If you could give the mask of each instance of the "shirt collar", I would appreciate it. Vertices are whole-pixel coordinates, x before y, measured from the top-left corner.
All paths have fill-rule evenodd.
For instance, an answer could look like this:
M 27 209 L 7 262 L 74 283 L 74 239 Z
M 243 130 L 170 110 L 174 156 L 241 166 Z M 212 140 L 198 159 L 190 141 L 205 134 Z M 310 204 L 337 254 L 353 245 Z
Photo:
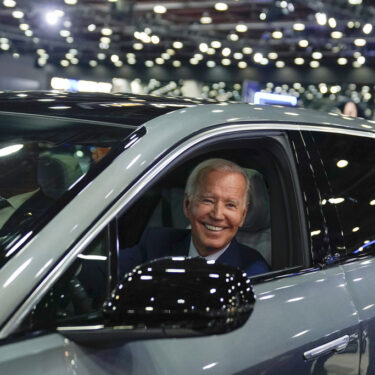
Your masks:
M 190 242 L 188 256 L 191 257 L 201 257 L 207 260 L 215 260 L 215 261 L 226 251 L 230 244 L 230 243 L 222 249 L 219 251 L 205 257 L 200 256 L 200 255 L 194 245 L 191 236 L 190 238 Z

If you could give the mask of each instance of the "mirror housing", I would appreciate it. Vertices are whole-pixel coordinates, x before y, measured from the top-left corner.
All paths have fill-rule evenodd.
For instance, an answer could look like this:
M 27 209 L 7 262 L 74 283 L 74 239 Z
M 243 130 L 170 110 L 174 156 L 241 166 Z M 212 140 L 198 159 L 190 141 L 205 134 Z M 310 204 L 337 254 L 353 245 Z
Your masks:
M 223 264 L 201 258 L 167 257 L 158 259 L 135 267 L 117 286 L 103 306 L 103 313 L 104 323 L 96 326 L 75 328 L 69 327 L 60 327 L 59 331 L 70 339 L 84 345 L 105 347 L 120 345 L 127 341 L 172 337 L 187 337 L 226 333 L 234 330 L 244 325 L 252 313 L 255 299 L 250 280 L 242 270 Z
M 104 314 L 108 322 L 112 325 L 132 325 L 145 328 L 158 328 L 162 327 L 166 330 L 190 330 L 202 334 L 213 334 L 224 333 L 240 327 L 244 324 L 251 314 L 255 300 L 250 281 L 244 272 L 236 268 L 200 258 L 168 257 L 155 260 L 139 266 L 125 276 L 123 280 L 112 293 L 111 298 L 104 304 Z

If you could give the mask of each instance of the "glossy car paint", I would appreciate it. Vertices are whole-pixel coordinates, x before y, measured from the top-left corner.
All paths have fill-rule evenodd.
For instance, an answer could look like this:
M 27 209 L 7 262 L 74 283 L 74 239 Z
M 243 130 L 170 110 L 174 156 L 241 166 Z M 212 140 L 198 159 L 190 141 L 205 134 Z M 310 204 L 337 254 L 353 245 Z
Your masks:
M 345 335 L 350 335 L 351 343 L 346 352 L 323 357 L 326 368 L 333 373 L 355 373 L 359 365 L 359 353 L 362 325 L 368 335 L 374 330 L 371 313 L 374 297 L 370 287 L 359 290 L 358 273 L 363 272 L 363 263 L 355 262 L 275 279 L 254 285 L 257 298 L 253 314 L 243 328 L 226 334 L 210 337 L 129 342 L 115 349 L 88 349 L 75 344 L 57 333 L 0 346 L 0 373 L 33 373 L 32 362 L 35 366 L 35 375 L 44 372 L 57 374 L 120 373 L 138 374 L 213 373 L 221 374 L 236 373 L 280 373 L 280 367 L 283 373 L 314 373 L 321 364 L 303 359 L 304 352 Z M 373 137 L 375 131 L 364 129 L 362 125 L 373 126 L 369 123 L 302 110 L 274 108 L 242 104 L 228 105 L 219 104 L 182 109 L 152 120 L 144 126 L 148 132 L 122 154 L 71 202 L 0 271 L 1 299 L 8 301 L 0 310 L 1 338 L 7 338 L 32 303 L 21 304 L 34 289 L 33 303 L 51 281 L 59 276 L 84 247 L 144 185 L 180 154 L 205 138 L 221 134 L 243 131 L 254 133 L 272 130 L 301 129 L 348 132 Z M 375 273 L 368 268 L 366 285 L 373 285 Z M 137 179 L 137 183 L 124 194 L 124 189 Z M 66 255 L 66 250 L 79 239 L 78 244 Z M 364 357 L 370 353 L 368 345 L 364 350 Z M 219 124 L 220 130 L 209 128 Z M 138 178 L 146 170 L 146 174 Z

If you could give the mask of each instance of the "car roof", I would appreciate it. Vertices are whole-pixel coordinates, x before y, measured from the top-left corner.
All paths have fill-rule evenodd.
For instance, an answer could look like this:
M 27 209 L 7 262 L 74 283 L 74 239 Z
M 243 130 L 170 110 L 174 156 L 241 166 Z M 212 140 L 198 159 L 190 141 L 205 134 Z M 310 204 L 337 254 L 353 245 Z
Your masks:
M 345 116 L 336 113 L 313 110 L 302 108 L 273 105 L 259 105 L 243 103 L 219 102 L 212 100 L 189 98 L 163 97 L 148 95 L 141 95 L 118 93 L 113 94 L 91 93 L 80 93 L 49 91 L 9 91 L 0 93 L 0 112 L 11 112 L 88 120 L 129 126 L 136 128 L 153 119 L 173 111 L 173 116 L 169 116 L 168 126 L 179 126 L 179 119 L 193 131 L 209 125 L 247 122 L 266 123 L 283 123 L 299 125 L 306 124 L 321 127 L 335 127 L 371 132 L 375 132 L 375 121 Z M 190 118 L 186 122 L 186 116 Z
M 54 91 L 6 91 L 0 93 L 0 112 L 7 112 L 51 116 L 87 120 L 138 127 L 147 121 L 153 118 L 177 109 L 209 102 L 207 101 L 190 98 L 181 98 L 161 97 L 149 95 L 116 94 L 88 93 L 58 92 Z

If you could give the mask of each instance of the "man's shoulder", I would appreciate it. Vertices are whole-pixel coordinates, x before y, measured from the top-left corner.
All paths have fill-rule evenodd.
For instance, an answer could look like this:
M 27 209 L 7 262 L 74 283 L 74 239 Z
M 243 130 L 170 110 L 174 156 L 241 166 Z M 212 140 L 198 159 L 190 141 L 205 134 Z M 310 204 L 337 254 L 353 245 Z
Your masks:
M 249 258 L 253 261 L 257 260 L 261 260 L 265 262 L 264 258 L 263 257 L 259 252 L 259 251 L 251 247 L 238 242 L 235 238 L 234 238 L 232 242 L 235 247 L 240 251 L 241 255 L 247 258 Z

